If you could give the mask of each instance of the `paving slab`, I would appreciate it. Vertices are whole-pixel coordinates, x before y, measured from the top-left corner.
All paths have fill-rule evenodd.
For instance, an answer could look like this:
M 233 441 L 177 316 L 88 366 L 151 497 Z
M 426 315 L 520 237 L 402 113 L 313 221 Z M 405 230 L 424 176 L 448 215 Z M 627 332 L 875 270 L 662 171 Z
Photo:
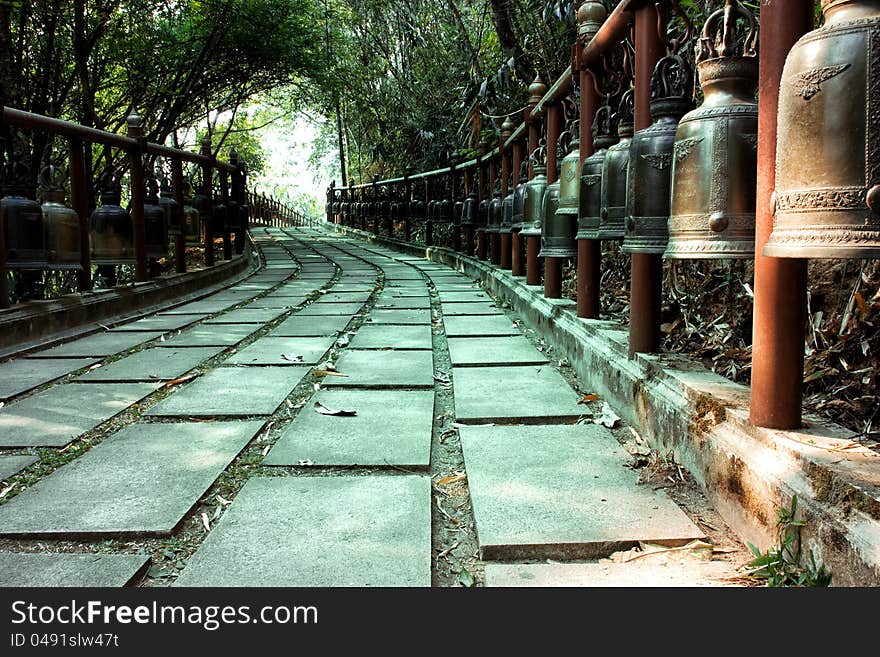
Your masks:
M 287 312 L 287 308 L 242 308 L 227 312 L 218 316 L 205 321 L 204 324 L 262 324 L 270 322 L 279 317 Z
M 430 297 L 427 286 L 420 285 L 416 287 L 388 287 L 383 290 L 380 298 L 420 298 L 429 299 Z
M 433 387 L 433 353 L 429 351 L 379 351 L 349 350 L 342 353 L 336 364 L 337 371 L 347 376 L 330 376 L 325 378 L 322 384 L 327 387 L 352 386 L 383 388 Z
M 4 406 L 0 413 L 0 447 L 64 447 L 81 435 L 122 412 L 159 388 L 161 383 L 90 384 L 65 383 L 51 388 L 14 403 Z
M 353 337 L 349 345 L 353 349 L 428 349 L 432 349 L 432 331 L 429 325 L 367 325 L 362 326 Z
M 476 289 L 471 291 L 438 291 L 438 295 L 442 303 L 457 303 L 480 302 L 485 302 L 494 303 L 494 300 L 485 293 Z
M 248 303 L 243 309 L 280 309 L 285 310 L 293 308 L 306 302 L 308 298 L 304 295 L 298 296 L 277 296 L 272 295 L 260 298 Z
M 344 292 L 346 293 L 337 292 L 334 286 L 327 294 L 319 296 L 316 302 L 327 303 L 349 303 L 347 304 L 358 303 L 363 304 L 367 302 L 371 293 L 367 292 Z
M 214 416 L 244 416 L 271 415 L 310 370 L 306 367 L 292 367 L 270 366 L 261 368 L 241 367 L 220 367 L 210 371 L 172 394 L 148 411 L 146 415 L 157 416 L 199 417 Z
M 526 422 L 571 422 L 587 414 L 585 407 L 577 404 L 578 397 L 562 376 L 549 366 L 453 367 L 454 394 L 457 419 L 462 422 L 496 422 L 503 423 Z
M 638 474 L 625 466 L 630 458 L 608 430 L 598 425 L 460 427 L 460 432 L 480 549 L 484 560 L 537 559 L 593 559 L 636 546 L 641 541 L 673 546 L 683 545 L 705 535 L 665 493 L 638 483 Z
M 452 366 L 523 365 L 539 365 L 548 362 L 547 358 L 532 345 L 524 336 L 507 336 L 506 337 L 464 338 L 448 338 L 448 345 Z
M 341 477 L 269 477 L 249 479 L 229 508 L 181 573 L 175 586 L 318 586 L 331 587 L 354 586 L 430 586 L 431 547 L 430 532 L 430 479 L 426 476 L 402 475 L 397 476 Z
M 441 306 L 444 316 L 473 315 L 494 315 L 503 314 L 501 310 L 492 303 L 486 302 L 443 302 Z
M 42 385 L 60 378 L 70 373 L 95 364 L 100 361 L 93 358 L 57 358 L 55 359 L 17 359 L 0 364 L 0 400 L 4 401 L 10 398 L 29 391 Z
M 373 309 L 366 317 L 365 321 L 370 323 L 387 325 L 388 324 L 410 325 L 417 324 L 431 324 L 431 311 L 428 309 L 412 310 L 396 309 Z
M 20 553 L 0 552 L 0 587 L 52 587 L 123 587 L 135 584 L 146 570 L 150 562 L 150 556 L 145 554 L 116 554 L 96 553 L 82 554 L 60 553 Z
M 387 309 L 430 309 L 430 300 L 428 296 L 412 297 L 394 297 L 383 294 L 377 298 L 375 303 L 374 308 L 378 310 Z
M 125 351 L 159 337 L 164 332 L 115 332 L 105 331 L 74 340 L 49 349 L 28 355 L 28 358 L 88 357 L 97 357 L 102 358 Z
M 30 455 L 0 455 L 0 482 L 8 479 L 38 461 L 38 457 Z
M 734 586 L 724 579 L 738 575 L 729 563 L 721 561 L 703 562 L 691 560 L 653 564 L 653 557 L 643 560 L 621 563 L 605 562 L 585 564 L 487 564 L 485 568 L 486 587 L 595 587 L 612 588 L 629 587 L 726 587 Z
M 323 337 L 261 337 L 228 359 L 226 363 L 245 365 L 277 365 L 290 366 L 300 364 L 317 364 L 335 342 L 335 336 Z M 295 360 L 300 356 L 302 360 Z
M 0 536 L 33 537 L 121 537 L 166 536 L 172 533 L 182 519 L 229 464 L 263 426 L 263 420 L 237 422 L 137 424 L 129 425 L 27 489 L 0 508 Z
M 472 282 L 450 283 L 438 282 L 434 281 L 434 286 L 438 293 L 445 292 L 469 292 L 480 291 L 480 287 Z
M 153 346 L 167 348 L 217 346 L 232 346 L 240 342 L 252 333 L 260 329 L 258 325 L 248 324 L 224 324 L 222 325 L 198 325 L 157 343 Z
M 230 291 L 237 292 L 252 292 L 259 293 L 270 289 L 276 284 L 272 282 L 247 282 L 235 285 L 229 288 Z
M 331 288 L 333 292 L 342 293 L 363 293 L 368 294 L 372 293 L 375 288 L 375 282 L 357 283 L 344 282 L 340 281 Z
M 303 316 L 297 314 L 285 320 L 267 335 L 274 337 L 297 337 L 334 336 L 344 329 L 352 319 L 347 315 L 311 316 Z
M 207 298 L 207 299 L 191 302 L 166 310 L 159 312 L 158 315 L 169 315 L 210 314 L 223 311 L 239 301 L 220 298 L 220 299 Z
M 145 349 L 93 370 L 77 378 L 77 382 L 97 382 L 104 381 L 111 382 L 171 380 L 194 368 L 204 361 L 222 352 L 226 347 L 208 347 L 165 348 L 157 347 Z
M 109 330 L 117 332 L 138 331 L 155 331 L 159 330 L 164 331 L 178 329 L 201 320 L 208 316 L 207 312 L 196 314 L 162 315 L 155 315 L 113 327 Z
M 434 392 L 430 390 L 353 390 L 334 389 L 320 391 L 300 412 L 263 461 L 263 465 L 295 466 L 304 461 L 317 466 L 344 466 L 348 465 L 379 466 L 393 465 L 398 467 L 425 468 L 429 465 L 434 402 Z M 315 411 L 315 399 L 327 408 L 357 411 L 355 417 L 324 415 Z
M 443 320 L 445 332 L 448 337 L 480 337 L 521 335 L 521 332 L 506 315 L 476 315 L 472 316 L 464 315 L 462 316 L 445 316 Z
M 364 304 L 360 303 L 324 303 L 316 302 L 309 305 L 297 313 L 298 316 L 329 316 L 336 315 L 351 316 L 360 312 L 363 308 Z

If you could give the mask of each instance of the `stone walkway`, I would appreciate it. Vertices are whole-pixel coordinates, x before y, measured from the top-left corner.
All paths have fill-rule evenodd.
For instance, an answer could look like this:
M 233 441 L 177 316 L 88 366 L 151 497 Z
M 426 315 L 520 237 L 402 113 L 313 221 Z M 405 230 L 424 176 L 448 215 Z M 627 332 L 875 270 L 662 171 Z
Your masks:
M 188 586 L 427 586 L 436 583 L 439 559 L 459 544 L 442 544 L 433 505 L 442 480 L 432 465 L 432 449 L 453 435 L 463 454 L 468 495 L 461 507 L 472 518 L 487 585 L 718 584 L 718 564 L 676 562 L 660 573 L 596 560 L 644 543 L 676 548 L 706 536 L 663 491 L 639 484 L 626 453 L 608 429 L 589 421 L 587 408 L 561 372 L 472 280 L 442 265 L 313 229 L 256 229 L 253 236 L 266 261 L 259 273 L 222 291 L 95 334 L 0 364 L 0 581 L 5 586 L 136 585 L 149 570 L 151 581 Z M 188 540 L 192 546 L 171 573 L 156 573 L 150 554 Z M 455 415 L 440 413 L 440 395 L 449 392 Z

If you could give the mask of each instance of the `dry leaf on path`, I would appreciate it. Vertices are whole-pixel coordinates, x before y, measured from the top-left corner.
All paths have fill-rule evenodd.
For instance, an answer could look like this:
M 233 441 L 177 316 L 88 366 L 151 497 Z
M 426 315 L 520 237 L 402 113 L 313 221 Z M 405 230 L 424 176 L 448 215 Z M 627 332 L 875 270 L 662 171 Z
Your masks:
M 607 402 L 603 402 L 602 411 L 598 416 L 593 417 L 592 421 L 597 424 L 600 424 L 610 429 L 615 428 L 620 421 L 621 418 L 611 409 Z
M 463 474 L 457 474 L 459 475 L 449 476 L 442 478 L 435 483 L 439 484 L 447 484 L 463 480 L 467 477 Z
M 335 409 L 329 408 L 317 401 L 314 404 L 315 411 L 320 414 L 331 416 L 352 417 L 357 415 L 357 411 L 351 410 Z
M 281 354 L 282 358 L 290 362 L 301 363 L 303 362 L 303 358 L 301 355 L 297 355 Z
M 597 394 L 586 394 L 578 401 L 578 405 L 590 403 L 597 400 L 601 397 Z
M 347 377 L 348 375 L 340 373 L 335 371 L 323 370 L 313 370 L 313 374 L 317 376 L 334 376 Z

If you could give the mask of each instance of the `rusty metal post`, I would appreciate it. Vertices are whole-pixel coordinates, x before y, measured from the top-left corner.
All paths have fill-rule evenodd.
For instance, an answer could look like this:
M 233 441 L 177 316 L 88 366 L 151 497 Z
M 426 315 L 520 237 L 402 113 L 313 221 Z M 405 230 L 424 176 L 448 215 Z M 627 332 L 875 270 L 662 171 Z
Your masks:
M 661 341 L 660 319 L 662 294 L 662 256 L 653 254 L 631 254 L 631 288 L 629 350 L 630 356 L 638 352 L 653 353 L 659 350 Z M 635 62 L 635 131 L 650 127 L 652 121 L 650 113 L 651 89 L 651 79 L 656 63 L 666 53 L 658 30 L 665 30 L 666 14 L 662 7 L 648 4 L 635 9 L 635 26 L 636 53 Z M 658 18 L 658 9 L 662 12 Z
M 557 151 L 557 147 L 562 128 L 564 107 L 559 102 L 552 104 L 547 111 L 547 169 L 548 185 L 557 181 L 559 177 Z M 544 265 L 544 297 L 557 299 L 562 297 L 562 279 L 563 259 L 556 257 L 546 257 Z
M 488 166 L 486 162 L 480 162 L 478 174 L 478 217 L 479 215 L 479 209 L 485 199 L 491 201 L 491 193 L 487 193 Z M 477 228 L 477 253 L 476 255 L 479 260 L 486 260 L 488 251 L 487 246 L 486 234 L 485 229 Z
M 580 239 L 578 244 L 577 279 L 576 285 L 577 293 L 577 317 L 598 319 L 600 315 L 600 285 L 601 241 Z M 591 129 L 600 100 L 596 90 L 594 73 L 585 67 L 580 73 L 580 155 L 581 161 L 592 155 L 594 151 L 592 130 Z
M 500 266 L 500 232 L 492 232 L 488 233 L 489 243 L 489 260 L 493 265 Z M 494 198 L 494 192 L 498 182 L 499 170 L 499 163 L 495 157 L 490 162 L 490 175 L 489 179 L 490 191 L 490 208 Z M 506 159 L 503 154 L 503 138 L 502 140 L 501 171 L 503 189 L 507 187 L 506 178 L 504 174 L 506 170 Z M 506 194 L 502 190 L 502 200 Z
M 213 169 L 212 164 L 208 163 L 202 165 L 203 183 L 203 193 L 205 200 L 206 215 L 204 218 L 204 228 L 205 232 L 204 241 L 204 260 L 206 268 L 215 265 L 214 249 L 213 204 Z M 201 154 L 206 157 L 213 159 L 212 154 L 212 145 L 210 136 L 206 135 L 201 142 Z
M 232 257 L 232 249 L 231 236 L 228 227 L 229 222 L 228 219 L 231 208 L 230 202 L 228 172 L 224 167 L 219 170 L 219 177 L 221 201 L 226 206 L 227 221 L 227 225 L 222 226 L 223 236 L 223 260 L 230 260 Z
M 69 143 L 71 199 L 71 206 L 76 212 L 79 218 L 80 238 L 80 262 L 82 266 L 82 270 L 78 272 L 78 291 L 84 292 L 92 289 L 90 241 L 88 178 L 86 170 L 85 152 L 83 141 L 78 138 L 70 138 Z
M 472 223 L 463 227 L 464 239 L 464 253 L 469 256 L 474 255 L 474 227 Z M 472 169 L 469 168 L 465 170 L 465 186 L 464 193 L 466 198 L 470 194 L 474 184 Z
M 779 86 L 786 56 L 797 39 L 812 27 L 813 3 L 783 3 L 761 0 L 758 155 L 758 170 L 752 366 L 750 419 L 753 425 L 777 429 L 797 429 L 802 423 L 805 327 L 806 323 L 807 261 L 802 259 L 763 257 L 762 250 L 770 235 L 773 223 L 771 196 L 775 187 L 775 169 Z
M 175 269 L 177 273 L 186 273 L 186 261 L 185 257 L 186 239 L 184 232 L 184 198 L 183 165 L 182 160 L 176 158 L 171 159 L 172 177 L 172 188 L 173 196 L 177 206 L 172 233 L 174 238 Z
M 127 136 L 138 141 L 138 146 L 128 152 L 130 169 L 130 176 L 131 198 L 130 211 L 133 230 L 133 244 L 135 259 L 135 282 L 141 282 L 149 280 L 149 270 L 146 253 L 146 242 L 144 218 L 145 190 L 143 155 L 146 145 L 141 118 L 135 114 L 130 114 L 127 119 Z
M 460 176 L 457 170 L 453 167 L 451 168 L 450 189 L 450 197 L 453 204 L 453 215 L 454 215 Z M 462 242 L 461 225 L 452 225 L 452 247 L 454 251 L 460 252 L 462 247 Z

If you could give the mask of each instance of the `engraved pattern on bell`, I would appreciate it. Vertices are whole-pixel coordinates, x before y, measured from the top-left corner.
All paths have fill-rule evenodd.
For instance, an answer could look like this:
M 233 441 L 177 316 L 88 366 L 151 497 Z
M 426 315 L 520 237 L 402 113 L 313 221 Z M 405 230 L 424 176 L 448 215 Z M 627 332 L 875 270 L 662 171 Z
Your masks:
M 493 197 L 489 204 L 488 222 L 486 232 L 493 233 L 499 233 L 502 223 L 502 209 L 503 202 L 501 197 L 500 180 L 493 193 Z
M 519 177 L 519 181 L 514 190 L 513 204 L 511 224 L 510 228 L 512 232 L 519 230 L 523 227 L 525 212 L 525 194 L 528 171 L 528 161 L 524 161 L 522 164 Z
M 543 217 L 543 201 L 547 187 L 546 166 L 537 163 L 534 168 L 536 176 L 525 185 L 525 198 L 524 219 L 522 231 L 523 237 L 535 237 L 540 236 Z
M 774 227 L 763 254 L 775 257 L 880 259 L 880 217 L 876 189 L 880 182 L 880 3 L 875 0 L 824 0 L 825 25 L 803 36 L 789 52 L 783 73 L 780 92 Z
M 561 182 L 557 181 L 548 186 L 543 201 L 543 210 L 544 221 L 542 225 L 540 257 L 548 257 L 571 258 L 577 256 L 577 248 L 575 238 L 577 226 L 573 215 L 559 215 Z
M 607 149 L 618 141 L 616 131 L 612 129 L 612 117 L 611 108 L 606 105 L 597 110 L 593 125 L 593 137 L 594 153 L 583 160 L 581 171 L 581 185 L 579 202 L 577 239 L 598 239 L 598 232 L 601 216 L 601 187 L 603 165 L 607 153 Z
M 627 175 L 633 131 L 633 106 L 634 96 L 632 90 L 626 90 L 620 102 L 618 135 L 621 141 L 609 148 L 603 163 L 601 194 L 601 216 L 598 231 L 598 240 L 619 240 L 624 238 L 627 189 Z
M 101 196 L 101 204 L 90 216 L 90 237 L 92 253 L 91 260 L 93 264 L 108 265 L 134 264 L 133 227 L 129 213 L 119 205 L 121 201 L 121 187 L 118 180 L 112 180 L 103 190 Z
M 753 15 L 735 0 L 710 16 L 704 27 L 698 54 L 698 72 L 704 95 L 704 104 L 683 117 L 678 127 L 672 173 L 671 212 L 668 223 L 669 239 L 664 258 L 732 258 L 745 259 L 754 257 L 754 232 L 757 166 L 757 155 L 749 136 L 757 134 L 757 106 L 755 102 L 758 68 L 756 53 L 757 25 Z M 737 18 L 742 18 L 748 29 L 739 36 Z

